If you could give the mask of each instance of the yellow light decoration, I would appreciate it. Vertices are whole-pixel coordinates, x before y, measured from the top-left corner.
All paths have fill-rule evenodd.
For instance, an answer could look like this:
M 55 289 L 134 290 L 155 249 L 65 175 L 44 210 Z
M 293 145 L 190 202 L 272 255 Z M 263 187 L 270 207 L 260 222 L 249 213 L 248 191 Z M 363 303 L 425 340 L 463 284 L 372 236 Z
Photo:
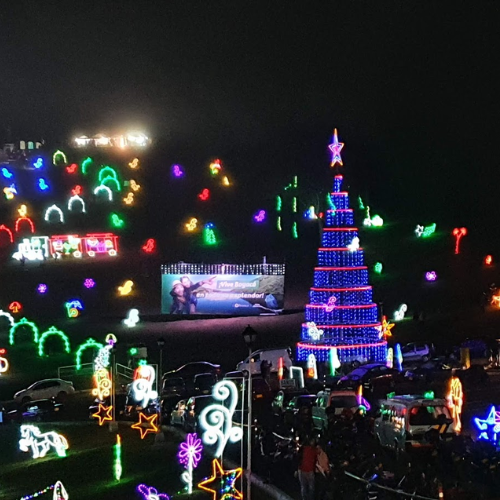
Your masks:
M 121 297 L 122 296 L 126 296 L 130 294 L 135 283 L 131 280 L 126 280 L 123 285 L 118 287 L 118 291 Z
M 6 354 L 6 350 L 5 348 L 1 348 L 0 351 L 0 375 L 7 372 L 9 369 L 9 363 L 6 357 L 1 357 Z
M 138 185 L 134 179 L 131 179 L 129 182 L 130 188 L 135 192 L 139 191 L 141 187 L 139 184 Z
M 10 187 L 5 187 L 3 190 L 5 196 L 7 200 L 12 200 L 17 192 L 14 188 Z
M 22 204 L 18 210 L 20 217 L 26 217 L 28 212 L 25 204 Z
M 454 429 L 456 433 L 460 433 L 462 425 L 461 422 L 461 416 L 464 399 L 463 396 L 463 391 L 462 384 L 459 378 L 453 375 L 450 380 L 449 391 L 446 397 L 449 407 L 451 411 L 451 415 L 454 421 Z
M 123 198 L 124 203 L 128 205 L 132 205 L 134 202 L 134 194 L 131 192 L 129 192 L 125 198 Z
M 128 165 L 131 169 L 135 169 L 139 168 L 140 164 L 139 160 L 138 158 L 134 158 Z
M 189 222 L 185 224 L 187 231 L 192 232 L 196 230 L 198 221 L 196 218 L 191 218 Z
M 491 299 L 491 304 L 496 306 L 500 308 L 500 294 L 498 295 L 493 295 Z
M 386 316 L 383 316 L 382 320 L 382 324 L 379 328 L 380 332 L 380 337 L 383 337 L 385 341 L 387 338 L 392 336 L 392 332 L 391 331 L 395 324 L 388 323 Z
M 104 400 L 104 398 L 109 397 L 111 393 L 112 387 L 112 382 L 109 371 L 105 368 L 100 368 L 94 372 L 94 379 L 95 387 L 92 391 L 92 394 L 100 400 Z
M 99 426 L 102 426 L 105 422 L 106 421 L 112 421 L 112 412 L 113 406 L 111 406 L 107 407 L 101 404 L 99 404 L 98 410 L 96 413 L 92 414 L 92 416 L 99 419 Z
M 158 432 L 158 427 L 156 426 L 156 422 L 159 414 L 154 414 L 149 417 L 145 416 L 145 414 L 140 411 L 139 416 L 139 421 L 130 427 L 133 429 L 138 429 L 141 434 L 141 439 L 143 439 L 149 432 L 154 433 Z M 145 428 L 143 424 L 147 424 Z
M 230 182 L 227 176 L 224 176 L 222 180 L 222 185 L 225 186 L 230 186 Z
M 242 473 L 242 467 L 230 470 L 224 470 L 221 465 L 218 459 L 214 459 L 212 463 L 212 477 L 206 479 L 198 484 L 198 488 L 213 494 L 213 500 L 234 499 L 239 500 L 243 500 L 243 494 L 236 488 L 235 483 Z M 214 487 L 207 487 L 210 485 Z

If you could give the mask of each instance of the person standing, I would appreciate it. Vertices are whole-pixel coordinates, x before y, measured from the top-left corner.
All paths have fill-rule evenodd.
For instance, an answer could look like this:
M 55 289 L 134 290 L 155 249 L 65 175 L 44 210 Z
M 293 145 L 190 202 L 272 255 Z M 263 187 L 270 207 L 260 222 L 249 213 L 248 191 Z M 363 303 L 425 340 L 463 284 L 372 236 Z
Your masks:
M 315 472 L 318 454 L 315 441 L 316 440 L 308 438 L 300 450 L 299 458 L 298 477 L 300 483 L 302 500 L 314 500 L 315 494 Z
M 328 490 L 330 479 L 330 465 L 328 456 L 319 442 L 316 448 L 317 450 L 316 472 L 315 485 L 317 492 L 317 500 L 326 500 L 328 497 L 329 499 Z

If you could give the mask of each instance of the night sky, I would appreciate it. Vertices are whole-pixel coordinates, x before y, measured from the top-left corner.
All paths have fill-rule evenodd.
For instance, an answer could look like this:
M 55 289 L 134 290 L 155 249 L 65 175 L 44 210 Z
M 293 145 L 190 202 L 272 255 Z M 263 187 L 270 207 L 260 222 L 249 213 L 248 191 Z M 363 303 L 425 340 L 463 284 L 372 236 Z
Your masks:
M 498 130 L 499 102 L 500 5 L 490 1 L 461 6 L 450 2 L 345 2 L 167 1 L 160 2 L 116 1 L 3 1 L 0 25 L 0 138 L 7 139 L 9 129 L 12 138 L 42 138 L 54 142 L 66 140 L 74 133 L 112 132 L 132 127 L 144 129 L 154 138 L 168 165 L 179 159 L 206 169 L 207 159 L 219 155 L 238 180 L 257 179 L 254 187 L 284 184 L 287 175 L 298 172 L 306 182 L 328 179 L 328 144 L 333 128 L 338 127 L 348 181 L 370 202 L 391 218 L 418 217 L 419 224 L 436 220 L 451 225 L 477 225 L 488 238 L 488 228 L 496 233 L 496 213 L 499 176 Z

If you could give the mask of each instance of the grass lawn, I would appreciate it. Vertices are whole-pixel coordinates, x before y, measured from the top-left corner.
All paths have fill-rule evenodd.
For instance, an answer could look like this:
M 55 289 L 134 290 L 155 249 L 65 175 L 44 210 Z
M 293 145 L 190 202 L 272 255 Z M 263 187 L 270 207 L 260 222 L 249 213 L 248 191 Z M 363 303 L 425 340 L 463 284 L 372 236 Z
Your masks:
M 34 493 L 60 480 L 65 486 L 70 498 L 81 499 L 140 498 L 135 491 L 136 486 L 142 482 L 172 496 L 184 489 L 180 477 L 182 470 L 176 459 L 178 440 L 170 433 L 166 433 L 166 441 L 161 445 L 155 445 L 155 435 L 149 434 L 142 441 L 138 430 L 131 429 L 127 424 L 120 424 L 119 431 L 122 441 L 122 478 L 119 482 L 114 479 L 114 454 L 113 447 L 116 440 L 115 433 L 110 432 L 107 425 L 100 427 L 91 422 L 72 423 L 38 424 L 42 432 L 54 430 L 67 438 L 69 445 L 66 457 L 59 457 L 51 450 L 45 458 L 32 459 L 30 453 L 20 451 L 17 444 L 20 436 L 19 426 L 14 424 L 0 427 L 0 440 L 2 447 L 0 458 L 0 499 L 13 499 Z M 200 468 L 201 475 L 196 475 L 197 479 L 202 479 L 209 463 Z M 196 493 L 204 497 L 204 493 Z

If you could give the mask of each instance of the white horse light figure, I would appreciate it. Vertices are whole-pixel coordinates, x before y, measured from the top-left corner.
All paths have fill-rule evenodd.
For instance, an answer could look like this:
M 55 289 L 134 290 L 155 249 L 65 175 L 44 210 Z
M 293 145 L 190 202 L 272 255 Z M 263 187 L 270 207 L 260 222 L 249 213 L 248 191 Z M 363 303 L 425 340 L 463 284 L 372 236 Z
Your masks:
M 42 433 L 38 427 L 31 425 L 21 425 L 21 438 L 19 441 L 19 447 L 21 451 L 27 452 L 31 449 L 33 459 L 45 457 L 48 452 L 53 447 L 58 456 L 62 457 L 66 456 L 66 451 L 69 447 L 68 443 L 65 437 L 53 431 Z

